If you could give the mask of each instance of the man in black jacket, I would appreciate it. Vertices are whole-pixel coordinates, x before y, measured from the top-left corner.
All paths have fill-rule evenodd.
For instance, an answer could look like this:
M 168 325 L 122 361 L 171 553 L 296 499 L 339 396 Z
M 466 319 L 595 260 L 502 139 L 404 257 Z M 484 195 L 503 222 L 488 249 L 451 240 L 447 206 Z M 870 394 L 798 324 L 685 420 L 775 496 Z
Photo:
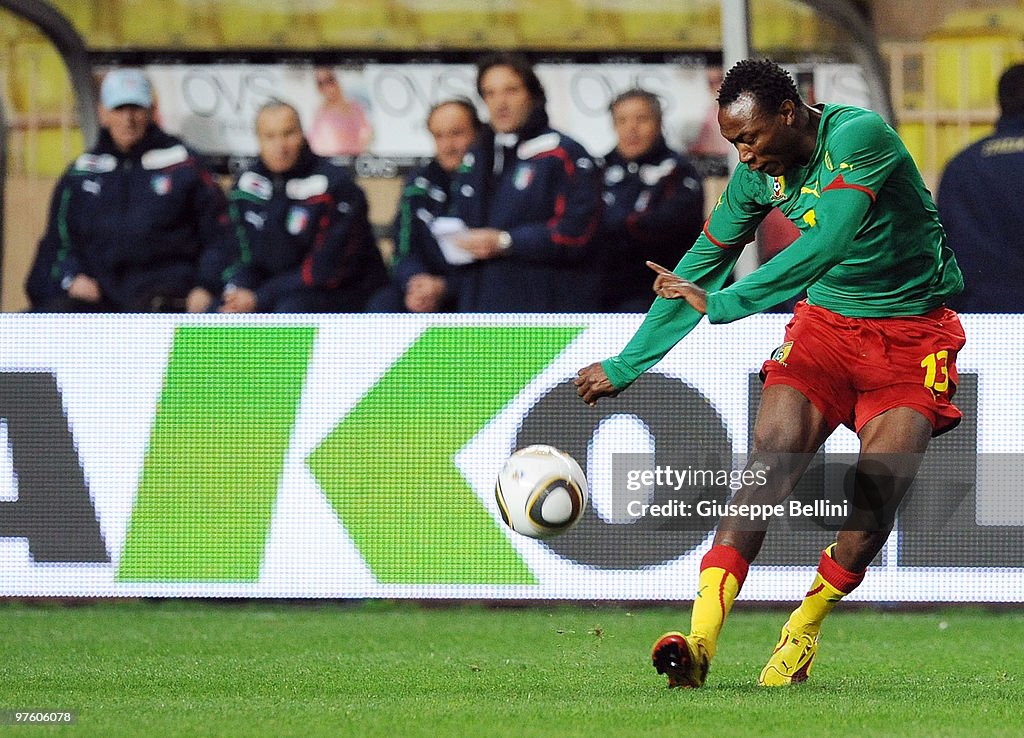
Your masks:
M 102 83 L 100 113 L 102 128 L 97 146 L 76 159 L 59 181 L 53 195 L 48 226 L 25 287 L 34 310 L 57 312 L 146 312 L 204 308 L 206 294 L 220 292 L 222 285 L 217 267 L 229 247 L 230 233 L 225 195 L 206 168 L 180 140 L 163 132 L 153 121 L 153 98 L 149 80 L 136 69 L 120 69 L 109 72 Z
M 415 171 L 408 177 L 399 200 L 393 228 L 394 249 L 391 283 L 377 292 L 367 307 L 371 312 L 428 312 L 451 311 L 455 307 L 457 296 L 457 269 L 446 261 L 432 229 L 439 218 L 453 217 L 453 174 L 461 164 L 481 125 L 473 103 L 465 98 L 452 98 L 432 106 L 425 122 L 435 144 L 435 156 L 427 165 Z
M 659 264 L 675 265 L 700 233 L 703 224 L 704 194 L 700 176 L 688 158 L 670 149 L 663 138 L 661 105 L 657 95 L 642 89 L 631 89 L 619 95 L 609 107 L 618 141 L 615 149 L 606 156 L 603 174 L 604 215 L 596 240 L 602 244 L 605 262 L 602 310 L 610 312 L 647 312 L 654 300 L 652 273 L 645 262 L 649 260 Z
M 530 62 L 517 54 L 499 53 L 486 56 L 478 62 L 477 89 L 491 117 L 455 175 L 454 211 L 468 229 L 452 239 L 468 253 L 471 262 L 459 267 L 458 308 L 460 312 L 588 312 L 597 308 L 601 275 L 595 259 L 593 238 L 600 216 L 600 196 L 596 165 L 582 145 L 549 125 L 544 90 Z
M 370 227 L 366 196 L 345 169 L 311 152 L 302 131 L 299 116 L 293 107 L 277 100 L 262 106 L 255 123 L 260 155 L 257 165 L 242 173 L 229 196 L 231 217 L 236 226 L 236 256 L 225 272 L 226 285 L 219 311 L 231 313 L 268 312 L 361 312 L 371 293 L 384 284 L 388 276 Z

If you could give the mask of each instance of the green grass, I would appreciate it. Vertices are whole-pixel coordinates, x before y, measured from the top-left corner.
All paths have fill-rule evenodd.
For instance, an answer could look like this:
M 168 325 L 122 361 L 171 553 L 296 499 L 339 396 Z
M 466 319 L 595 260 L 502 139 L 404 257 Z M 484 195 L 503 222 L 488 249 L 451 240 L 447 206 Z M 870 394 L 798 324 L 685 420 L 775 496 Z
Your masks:
M 57 708 L 78 710 L 78 724 L 68 727 L 0 727 L 4 735 L 65 734 L 79 736 L 385 736 L 392 738 L 467 736 L 701 736 L 1020 736 L 1022 729 L 1024 612 L 993 613 L 969 608 L 911 614 L 865 610 L 835 613 L 826 623 L 816 669 L 808 684 L 769 691 L 755 686 L 756 677 L 774 643 L 785 613 L 746 609 L 741 604 L 728 623 L 705 689 L 670 691 L 649 665 L 648 648 L 662 631 L 685 624 L 686 610 L 575 606 L 494 610 L 480 606 L 425 608 L 409 604 L 369 602 L 352 606 L 175 602 L 106 603 L 71 608 L 10 603 L 0 605 L 0 709 Z

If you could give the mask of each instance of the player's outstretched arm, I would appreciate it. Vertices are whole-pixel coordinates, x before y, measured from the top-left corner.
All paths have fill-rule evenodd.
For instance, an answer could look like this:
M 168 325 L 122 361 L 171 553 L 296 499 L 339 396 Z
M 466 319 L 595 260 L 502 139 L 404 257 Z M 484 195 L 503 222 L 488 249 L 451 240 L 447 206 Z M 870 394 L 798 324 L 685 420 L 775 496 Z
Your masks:
M 611 382 L 600 362 L 595 362 L 578 371 L 577 377 L 573 380 L 579 396 L 589 405 L 594 406 L 600 397 L 615 397 L 620 391 Z
M 700 314 L 707 314 L 707 291 L 692 282 L 681 277 L 664 267 L 652 261 L 645 261 L 646 265 L 657 274 L 653 287 L 654 292 L 659 296 L 666 299 L 683 299 Z

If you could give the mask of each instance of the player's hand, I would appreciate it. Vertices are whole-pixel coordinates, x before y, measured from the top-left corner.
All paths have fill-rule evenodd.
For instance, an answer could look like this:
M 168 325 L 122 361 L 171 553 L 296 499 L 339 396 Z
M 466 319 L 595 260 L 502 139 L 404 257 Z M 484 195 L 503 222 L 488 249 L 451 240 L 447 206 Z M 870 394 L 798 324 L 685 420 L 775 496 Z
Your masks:
M 67 290 L 68 296 L 85 302 L 96 303 L 102 299 L 102 291 L 97 280 L 85 274 L 78 274 L 72 280 Z
M 707 292 L 692 282 L 684 279 L 665 268 L 651 261 L 647 261 L 646 265 L 658 275 L 655 280 L 653 290 L 659 296 L 666 299 L 683 299 L 701 314 L 707 314 Z
M 596 362 L 578 371 L 577 376 L 573 381 L 577 389 L 577 393 L 589 406 L 594 406 L 599 398 L 606 397 L 614 397 L 618 395 L 620 390 L 614 387 L 608 378 L 600 362 Z

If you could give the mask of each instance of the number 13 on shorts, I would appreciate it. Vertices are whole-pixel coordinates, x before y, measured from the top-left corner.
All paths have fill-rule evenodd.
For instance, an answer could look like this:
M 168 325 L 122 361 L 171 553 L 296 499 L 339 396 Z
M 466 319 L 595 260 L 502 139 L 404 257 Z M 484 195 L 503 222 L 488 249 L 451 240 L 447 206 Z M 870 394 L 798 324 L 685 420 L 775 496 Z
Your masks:
M 947 365 L 948 357 L 948 350 L 941 350 L 928 355 L 921 361 L 920 366 L 925 369 L 924 385 L 935 392 L 938 393 L 946 392 L 949 385 L 949 377 Z

